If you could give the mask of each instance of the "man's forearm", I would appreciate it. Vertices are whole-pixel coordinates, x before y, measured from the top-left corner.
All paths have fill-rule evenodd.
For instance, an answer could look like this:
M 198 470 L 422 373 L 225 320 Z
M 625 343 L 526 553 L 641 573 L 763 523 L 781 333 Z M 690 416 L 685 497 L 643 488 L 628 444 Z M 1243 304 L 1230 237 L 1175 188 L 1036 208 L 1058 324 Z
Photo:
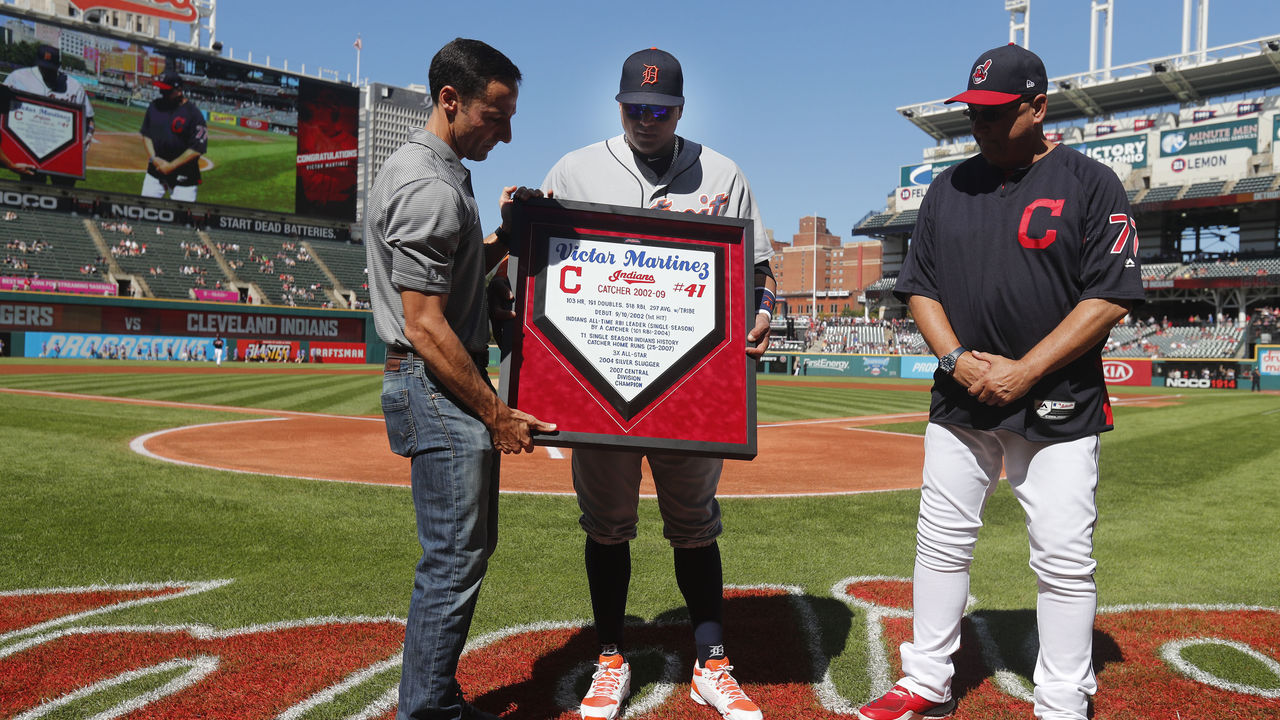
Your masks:
M 909 300 L 909 309 L 916 324 L 929 347 L 935 356 L 941 357 L 951 352 L 961 344 L 952 327 L 944 308 L 938 301 L 919 295 L 912 295 Z
M 1039 378 L 1065 366 L 1105 339 L 1114 325 L 1127 314 L 1132 306 L 1131 302 L 1092 298 L 1081 301 L 1054 330 L 1020 359 Z
M 488 426 L 497 419 L 500 401 L 488 380 L 481 373 L 457 336 L 447 324 L 440 322 L 419 322 L 406 326 L 406 335 L 430 372 L 437 379 L 463 404 L 478 415 Z

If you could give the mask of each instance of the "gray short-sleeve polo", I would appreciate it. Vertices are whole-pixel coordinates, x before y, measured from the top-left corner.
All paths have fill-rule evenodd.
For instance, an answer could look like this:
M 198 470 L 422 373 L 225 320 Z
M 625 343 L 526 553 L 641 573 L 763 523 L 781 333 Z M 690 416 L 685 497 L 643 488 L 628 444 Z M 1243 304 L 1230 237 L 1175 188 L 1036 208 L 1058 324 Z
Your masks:
M 485 273 L 483 241 L 478 208 L 470 185 L 470 174 L 443 140 L 425 130 L 419 130 L 386 161 L 376 176 L 365 207 L 365 240 L 373 315 L 379 337 L 390 345 L 410 347 L 406 334 L 401 289 L 448 296 L 444 316 L 467 350 L 475 353 L 486 349 L 489 333 L 484 277 Z

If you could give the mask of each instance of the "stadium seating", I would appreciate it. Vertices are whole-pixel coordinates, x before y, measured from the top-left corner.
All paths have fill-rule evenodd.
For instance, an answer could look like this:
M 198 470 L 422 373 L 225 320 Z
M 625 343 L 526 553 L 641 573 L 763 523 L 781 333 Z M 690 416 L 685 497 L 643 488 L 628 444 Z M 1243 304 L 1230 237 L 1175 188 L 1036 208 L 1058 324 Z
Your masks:
M 1182 197 L 1184 199 L 1208 197 L 1213 197 L 1222 195 L 1227 181 L 1213 181 L 1211 182 L 1195 183 L 1190 186 Z
M 1268 175 L 1251 177 L 1238 180 L 1232 189 L 1232 193 L 1242 193 L 1263 192 L 1271 189 L 1275 184 L 1277 175 Z
M 0 242 L 3 261 L 0 265 L 0 275 L 49 279 L 105 281 L 107 265 L 84 227 L 82 219 L 75 216 L 28 209 L 16 210 L 0 210 L 0 217 L 9 219 L 0 221 Z M 80 272 L 86 268 L 93 268 L 91 273 Z
M 208 235 L 219 246 L 239 246 L 239 251 L 224 253 L 228 259 L 244 264 L 236 269 L 240 282 L 257 284 L 264 294 L 266 304 L 313 307 L 322 307 L 330 302 L 323 289 L 332 285 L 317 266 L 308 259 L 300 241 L 228 230 L 209 230 Z
M 1222 358 L 1237 357 L 1243 349 L 1246 325 L 1240 324 L 1215 324 L 1211 325 L 1186 325 L 1163 328 L 1154 325 L 1138 326 L 1118 326 L 1111 331 L 1103 354 L 1107 357 L 1148 357 L 1155 355 L 1165 358 Z
M 894 221 L 894 225 L 913 225 L 916 221 L 919 213 L 918 209 L 912 209 L 904 212 L 897 216 Z
M 348 291 L 356 293 L 359 303 L 368 303 L 369 293 L 367 287 L 366 256 L 364 246 L 345 243 L 312 242 L 312 249 Z
M 130 225 L 126 223 L 100 222 L 99 227 L 104 240 L 112 247 L 117 264 L 126 272 L 142 277 L 155 297 L 167 299 L 192 299 L 191 290 L 198 287 L 215 290 L 218 282 L 226 283 L 228 279 L 194 230 L 180 226 Z M 136 242 L 138 249 L 131 248 Z
M 1186 278 L 1239 277 L 1249 277 L 1261 275 L 1280 275 L 1280 259 L 1274 258 L 1241 260 L 1236 259 L 1194 262 L 1189 263 L 1172 273 L 1167 277 Z
M 1149 189 L 1142 199 L 1141 203 L 1167 202 L 1176 199 L 1183 190 L 1185 186 L 1179 185 L 1174 186 L 1163 186 Z
M 865 228 L 874 228 L 883 227 L 894 215 L 894 213 L 886 212 L 873 214 L 867 217 L 862 223 L 860 227 Z
M 896 286 L 897 276 L 893 275 L 894 276 L 884 277 L 874 282 L 867 287 L 866 290 L 871 291 L 890 291 Z
M 1149 280 L 1164 279 L 1170 276 L 1171 273 L 1182 266 L 1181 263 L 1171 262 L 1142 264 L 1142 279 Z

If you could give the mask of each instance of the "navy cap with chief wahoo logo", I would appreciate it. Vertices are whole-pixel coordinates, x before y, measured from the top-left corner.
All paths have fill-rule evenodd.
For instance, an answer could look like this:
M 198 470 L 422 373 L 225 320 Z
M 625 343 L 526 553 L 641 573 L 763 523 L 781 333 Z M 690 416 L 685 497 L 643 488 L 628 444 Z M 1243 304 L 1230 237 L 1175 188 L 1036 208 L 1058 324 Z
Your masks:
M 1036 54 L 1016 44 L 1010 43 L 982 53 L 972 66 L 966 91 L 945 101 L 946 103 L 963 102 L 975 105 L 1004 105 L 1027 95 L 1047 94 L 1047 77 L 1043 62 Z
M 656 48 L 650 48 L 633 53 L 624 61 L 619 92 L 615 98 L 620 103 L 668 106 L 684 106 L 682 69 L 678 60 L 671 54 Z

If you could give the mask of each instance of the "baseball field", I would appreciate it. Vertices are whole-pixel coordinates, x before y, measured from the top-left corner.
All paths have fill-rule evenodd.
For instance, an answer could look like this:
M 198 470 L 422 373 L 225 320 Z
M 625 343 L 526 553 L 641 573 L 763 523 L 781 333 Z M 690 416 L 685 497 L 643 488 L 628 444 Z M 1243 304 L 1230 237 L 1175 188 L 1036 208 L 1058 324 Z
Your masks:
M 391 718 L 405 614 L 418 549 L 404 461 L 389 454 L 378 416 L 379 368 L 210 366 L 0 359 L 0 718 Z M 1280 442 L 1280 393 L 1114 388 L 1116 431 L 1104 435 L 1096 549 L 1100 610 L 1096 626 L 1097 720 L 1280 717 Z M 738 678 L 769 718 L 841 718 L 897 679 L 897 645 L 910 636 L 910 591 L 921 438 L 928 403 L 927 382 L 760 377 L 760 457 L 726 465 L 723 494 L 727 648 Z M 589 676 L 594 643 L 566 450 L 539 448 L 534 454 L 505 459 L 499 542 L 480 600 L 459 678 L 473 703 L 514 720 L 570 719 Z M 961 720 L 1029 719 L 1036 589 L 1021 512 L 1006 486 L 991 499 L 979 543 L 956 685 Z M 629 642 L 635 685 L 625 716 L 636 720 L 715 718 L 687 697 L 692 647 L 654 499 L 644 499 L 640 537 L 633 544 Z
M 208 150 L 201 160 L 202 180 L 198 198 L 199 202 L 288 213 L 295 212 L 296 156 L 296 141 L 295 137 L 211 122 L 208 126 Z M 105 191 L 137 195 L 141 190 L 148 159 L 140 132 L 144 113 L 142 109 L 101 102 L 95 106 L 95 135 L 86 160 L 87 168 L 84 186 Z

